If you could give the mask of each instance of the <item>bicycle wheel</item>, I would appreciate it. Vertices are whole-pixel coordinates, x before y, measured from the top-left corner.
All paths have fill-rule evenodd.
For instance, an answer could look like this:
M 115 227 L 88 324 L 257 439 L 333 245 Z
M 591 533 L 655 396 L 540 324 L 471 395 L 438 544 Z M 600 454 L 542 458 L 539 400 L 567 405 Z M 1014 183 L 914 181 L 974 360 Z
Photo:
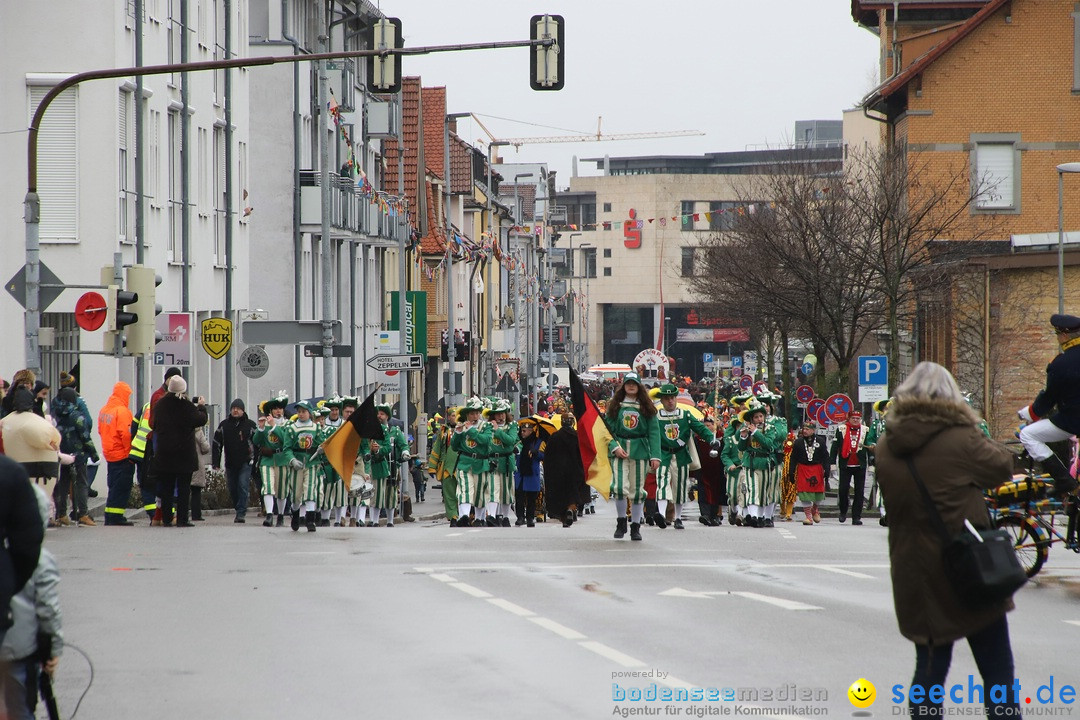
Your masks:
M 1026 572 L 1027 577 L 1031 578 L 1037 574 L 1048 558 L 1049 544 L 1032 521 L 1027 518 L 1014 515 L 1001 515 L 997 521 L 997 528 L 1006 530 L 1012 538 L 1019 562 Z

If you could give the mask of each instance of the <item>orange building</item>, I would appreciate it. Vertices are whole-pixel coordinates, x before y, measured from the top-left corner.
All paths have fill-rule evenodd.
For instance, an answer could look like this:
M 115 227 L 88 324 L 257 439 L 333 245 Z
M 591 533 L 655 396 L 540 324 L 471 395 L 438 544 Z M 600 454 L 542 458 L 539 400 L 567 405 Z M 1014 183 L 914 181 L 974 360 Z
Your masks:
M 865 114 L 881 121 L 884 141 L 904 145 L 913 163 L 924 163 L 941 182 L 962 176 L 958 194 L 969 195 L 968 187 L 979 193 L 957 230 L 960 236 L 940 239 L 971 244 L 961 261 L 951 254 L 951 280 L 920 292 L 912 329 L 916 359 L 936 361 L 951 369 L 991 424 L 997 437 L 1007 437 L 1016 425 L 1015 410 L 1029 402 L 1043 385 L 1045 366 L 1057 350 L 1047 319 L 1058 307 L 1059 178 L 1064 182 L 1064 299 L 1066 312 L 1080 313 L 1080 176 L 1058 173 L 1058 164 L 1080 161 L 1080 13 L 1074 0 L 852 0 L 852 19 L 881 38 L 881 83 L 862 102 Z

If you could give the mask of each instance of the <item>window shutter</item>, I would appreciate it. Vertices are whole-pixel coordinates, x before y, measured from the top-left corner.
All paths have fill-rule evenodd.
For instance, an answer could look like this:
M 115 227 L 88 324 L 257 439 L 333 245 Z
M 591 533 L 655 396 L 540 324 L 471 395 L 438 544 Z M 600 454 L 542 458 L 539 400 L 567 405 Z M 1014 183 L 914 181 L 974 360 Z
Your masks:
M 51 102 L 42 120 L 38 135 L 38 155 L 37 159 L 38 189 L 41 205 L 40 240 L 44 242 L 77 242 L 78 189 L 77 166 L 77 91 L 73 88 L 63 92 Z M 29 86 L 29 119 L 51 87 L 50 86 Z
M 976 165 L 977 171 L 976 183 L 984 193 L 978 204 L 978 208 L 1010 208 L 1015 206 L 1014 189 L 1014 145 L 997 143 L 986 144 L 981 142 L 977 147 Z

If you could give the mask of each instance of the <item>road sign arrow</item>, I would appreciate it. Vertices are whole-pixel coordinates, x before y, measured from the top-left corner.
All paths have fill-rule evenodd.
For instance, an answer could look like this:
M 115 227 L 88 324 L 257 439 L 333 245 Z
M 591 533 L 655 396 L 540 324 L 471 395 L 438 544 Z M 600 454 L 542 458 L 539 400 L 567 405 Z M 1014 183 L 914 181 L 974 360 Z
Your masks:
M 420 354 L 406 354 L 400 355 L 382 354 L 373 356 L 367 361 L 366 365 L 378 371 L 384 372 L 391 371 L 413 371 L 423 369 L 423 364 L 424 356 Z

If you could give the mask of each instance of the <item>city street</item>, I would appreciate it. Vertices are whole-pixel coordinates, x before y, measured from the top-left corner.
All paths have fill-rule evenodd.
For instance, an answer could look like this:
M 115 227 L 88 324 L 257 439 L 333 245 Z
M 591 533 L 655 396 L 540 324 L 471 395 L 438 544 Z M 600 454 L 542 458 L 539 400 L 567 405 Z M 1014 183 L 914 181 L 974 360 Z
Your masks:
M 877 685 L 877 701 L 863 715 L 892 715 L 891 686 L 909 683 L 915 653 L 896 628 L 891 599 L 885 530 L 872 521 L 858 528 L 827 518 L 818 527 L 785 522 L 772 529 L 701 526 L 692 507 L 686 530 L 644 528 L 644 542 L 613 541 L 612 505 L 602 505 L 568 530 L 553 522 L 528 527 L 460 529 L 429 521 L 379 528 L 321 528 L 315 534 L 263 528 L 255 516 L 243 527 L 220 515 L 193 529 L 103 527 L 49 530 L 46 543 L 61 561 L 65 634 L 93 660 L 93 683 L 79 712 L 80 718 L 310 718 L 344 716 L 468 718 L 483 716 L 601 718 L 633 712 L 670 715 L 849 716 L 848 686 L 862 677 Z M 1010 622 L 1019 679 L 1027 693 L 1048 682 L 1077 684 L 1069 660 L 1080 637 L 1080 557 L 1054 546 L 1045 572 L 1020 592 Z M 69 648 L 60 665 L 56 687 L 65 719 L 89 680 L 87 661 Z M 618 701 L 619 694 L 697 687 L 739 692 L 743 701 Z M 957 647 L 949 679 L 965 685 L 975 666 L 966 647 Z M 432 492 L 420 513 L 438 508 L 438 492 Z

